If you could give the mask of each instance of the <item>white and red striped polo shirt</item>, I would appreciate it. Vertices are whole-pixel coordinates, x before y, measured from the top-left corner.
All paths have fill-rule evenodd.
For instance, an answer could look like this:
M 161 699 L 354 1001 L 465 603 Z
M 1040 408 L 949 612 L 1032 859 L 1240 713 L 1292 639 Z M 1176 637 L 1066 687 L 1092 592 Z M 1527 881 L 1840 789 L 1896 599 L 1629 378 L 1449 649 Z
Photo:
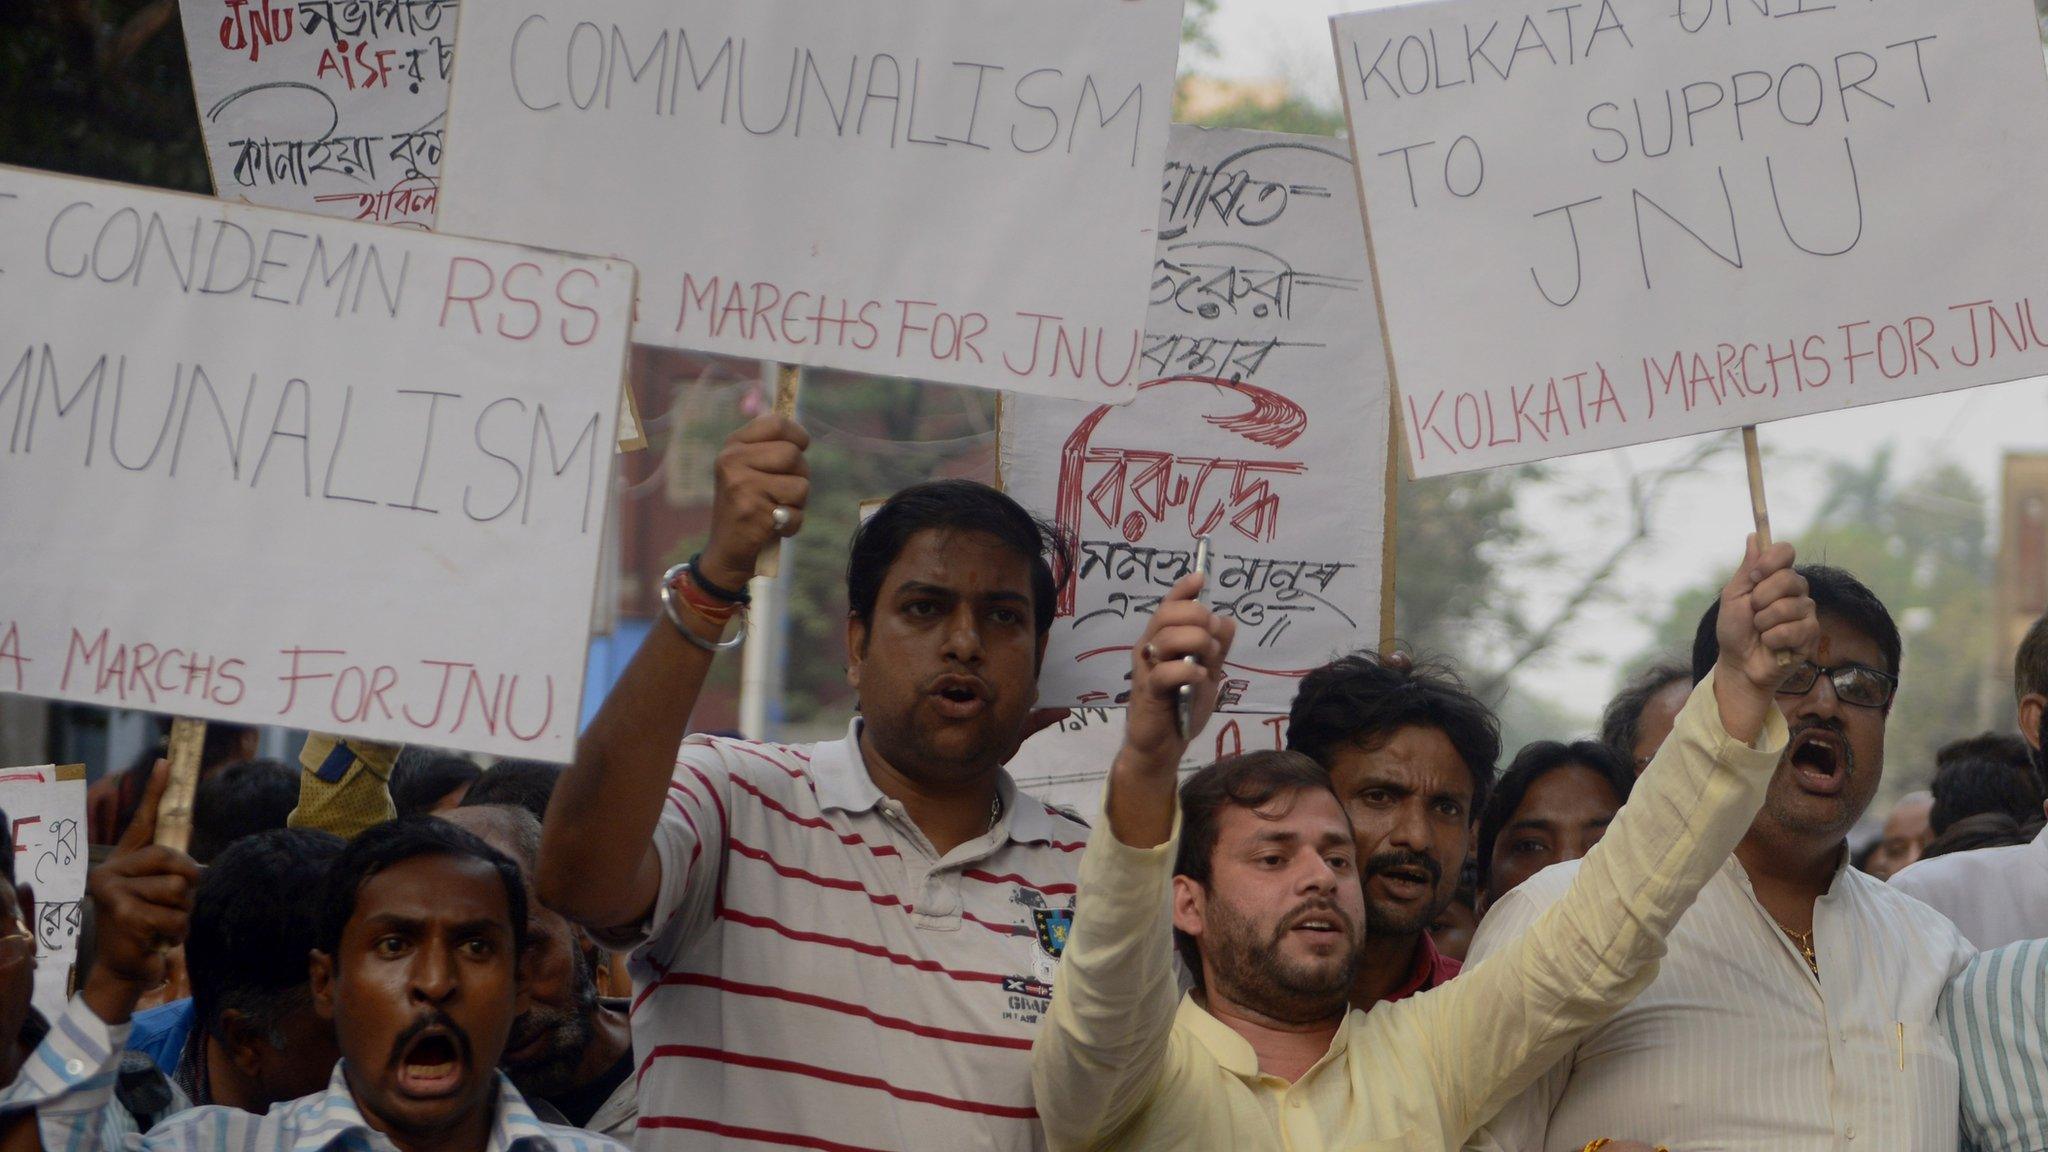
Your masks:
M 857 718 L 845 740 L 798 747 L 693 736 L 684 743 L 656 837 L 663 878 L 648 932 L 632 956 L 634 1048 L 641 1062 L 639 1148 L 645 1152 L 786 1148 L 829 1150 L 1024 1150 L 1045 1148 L 1030 1089 L 1030 1047 L 1047 1004 L 1072 915 L 1086 826 L 1000 781 L 1004 815 L 995 830 L 940 857 L 898 803 L 878 791 L 861 760 Z

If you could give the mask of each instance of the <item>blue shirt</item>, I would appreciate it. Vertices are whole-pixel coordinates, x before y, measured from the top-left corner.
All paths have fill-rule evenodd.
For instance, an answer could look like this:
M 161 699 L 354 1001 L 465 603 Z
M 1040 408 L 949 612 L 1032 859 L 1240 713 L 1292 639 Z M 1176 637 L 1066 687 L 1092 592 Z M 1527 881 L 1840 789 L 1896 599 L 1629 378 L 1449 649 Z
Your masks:
M 182 1054 L 194 1027 L 196 1016 L 193 1000 L 186 998 L 138 1013 L 133 1018 L 127 1044 L 128 1050 L 147 1055 L 167 1077 L 175 1078 Z

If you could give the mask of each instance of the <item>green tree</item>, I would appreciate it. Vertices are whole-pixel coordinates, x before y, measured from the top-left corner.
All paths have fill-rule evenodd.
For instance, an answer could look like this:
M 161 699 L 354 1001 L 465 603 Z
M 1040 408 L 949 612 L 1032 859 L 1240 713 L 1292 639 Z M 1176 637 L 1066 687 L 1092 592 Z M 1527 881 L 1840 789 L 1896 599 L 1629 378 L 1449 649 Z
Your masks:
M 118 181 L 205 193 L 210 189 L 182 36 L 172 0 L 0 0 L 0 162 Z
M 1903 640 L 1901 685 L 1887 724 L 1886 771 L 1881 802 L 1929 783 L 1937 748 L 1986 726 L 1982 710 L 1992 658 L 1991 597 L 1994 564 L 1988 496 L 1962 468 L 1950 462 L 1936 462 L 1910 477 L 1902 477 L 1888 445 L 1862 461 L 1828 464 L 1823 498 L 1810 523 L 1787 537 L 1798 546 L 1802 562 L 1834 565 L 1852 573 L 1878 595 L 1899 625 Z M 1718 586 L 1702 583 L 1681 594 L 1659 624 L 1653 653 L 1687 653 L 1700 615 L 1716 596 Z

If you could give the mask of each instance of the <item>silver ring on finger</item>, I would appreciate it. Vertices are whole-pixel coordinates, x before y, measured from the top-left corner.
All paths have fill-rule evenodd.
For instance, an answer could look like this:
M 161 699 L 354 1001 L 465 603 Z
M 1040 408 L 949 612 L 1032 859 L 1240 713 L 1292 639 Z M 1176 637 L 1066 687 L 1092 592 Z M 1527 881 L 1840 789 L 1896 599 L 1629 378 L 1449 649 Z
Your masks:
M 773 530 L 777 536 L 787 536 L 794 519 L 794 512 L 790 507 L 778 505 L 771 511 L 771 522 Z

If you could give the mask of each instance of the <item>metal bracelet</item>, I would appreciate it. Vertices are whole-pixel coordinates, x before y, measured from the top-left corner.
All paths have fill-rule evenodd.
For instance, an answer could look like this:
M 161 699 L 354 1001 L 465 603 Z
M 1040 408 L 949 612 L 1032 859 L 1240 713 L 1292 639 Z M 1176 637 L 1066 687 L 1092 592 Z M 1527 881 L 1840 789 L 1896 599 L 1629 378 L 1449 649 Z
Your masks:
M 694 574 L 688 561 L 672 567 L 665 573 L 660 586 L 660 598 L 664 614 L 672 625 L 687 641 L 703 650 L 714 654 L 738 647 L 747 637 L 746 612 L 739 612 L 740 631 L 728 640 L 715 643 L 702 638 L 678 616 L 673 586 L 678 577 Z

